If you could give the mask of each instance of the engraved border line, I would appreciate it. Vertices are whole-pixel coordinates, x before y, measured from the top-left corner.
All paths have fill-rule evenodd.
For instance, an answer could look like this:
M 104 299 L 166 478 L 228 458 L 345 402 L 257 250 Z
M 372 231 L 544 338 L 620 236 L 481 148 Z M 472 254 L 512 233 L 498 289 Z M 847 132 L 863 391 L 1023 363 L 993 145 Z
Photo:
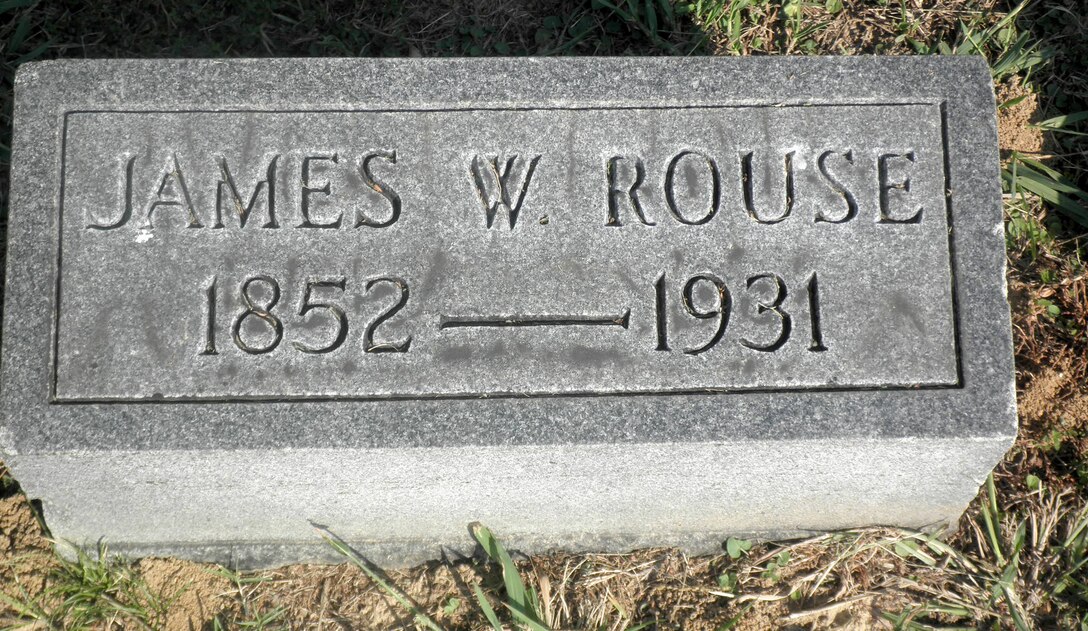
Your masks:
M 724 105 L 710 105 L 552 106 L 471 106 L 447 108 L 317 109 L 252 109 L 110 110 L 92 109 L 66 111 L 63 116 L 60 163 L 61 167 L 58 205 L 55 298 L 53 313 L 52 376 L 50 404 L 72 405 L 110 403 L 144 404 L 149 403 L 240 403 L 347 402 L 355 401 L 368 402 L 390 401 L 566 398 L 634 396 L 747 394 L 764 394 L 786 392 L 812 392 L 817 393 L 907 391 L 961 389 L 965 388 L 956 275 L 957 271 L 954 238 L 947 100 L 928 101 L 853 103 L 813 103 L 809 102 Z M 936 106 L 939 114 L 941 146 L 943 157 L 949 269 L 953 327 L 953 341 L 957 378 L 955 384 L 880 384 L 860 386 L 739 387 L 684 389 L 662 389 L 651 391 L 591 391 L 512 393 L 451 393 L 396 395 L 295 395 L 285 396 L 257 395 L 196 397 L 192 396 L 143 398 L 124 397 L 62 398 L 58 397 L 61 287 L 61 261 L 63 246 L 63 215 L 69 116 L 80 114 L 245 114 L 294 113 L 311 114 L 334 113 L 402 113 L 423 112 L 448 113 L 472 111 L 570 111 L 748 109 L 813 107 L 894 107 L 899 106 Z M 503 326 L 477 323 L 459 326 Z
M 956 363 L 957 387 L 964 388 L 964 376 L 962 356 L 961 351 L 962 345 L 960 325 L 960 310 L 956 276 L 955 233 L 953 226 L 953 204 L 951 176 L 950 142 L 948 130 L 948 122 L 947 101 L 940 101 L 939 106 L 943 159 L 945 194 L 945 204 L 950 271 L 950 293 L 952 304 L 953 336 L 954 352 Z

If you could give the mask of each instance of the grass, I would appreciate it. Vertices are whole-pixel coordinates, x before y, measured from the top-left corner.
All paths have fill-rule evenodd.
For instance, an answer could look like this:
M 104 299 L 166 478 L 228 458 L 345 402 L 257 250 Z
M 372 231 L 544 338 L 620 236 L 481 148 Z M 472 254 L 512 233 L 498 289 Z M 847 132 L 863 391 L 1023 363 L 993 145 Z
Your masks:
M 481 554 L 469 562 L 432 564 L 403 571 L 382 571 L 327 531 L 321 533 L 350 563 L 342 568 L 292 568 L 256 573 L 192 566 L 196 576 L 213 572 L 216 588 L 190 580 L 151 587 L 143 567 L 110 557 L 105 548 L 69 561 L 54 557 L 30 570 L 25 553 L 9 553 L 0 570 L 8 584 L 0 586 L 0 625 L 12 628 L 165 628 L 182 601 L 199 591 L 217 603 L 214 613 L 195 621 L 209 629 L 260 629 L 373 625 L 429 628 L 636 629 L 647 625 L 666 628 L 755 629 L 786 625 L 809 628 L 854 624 L 857 628 L 924 629 L 1088 629 L 1088 417 L 1066 403 L 1088 393 L 1088 275 L 1084 240 L 1088 222 L 1088 17 L 1077 0 L 1042 0 L 1007 6 L 992 0 L 942 2 L 811 0 L 563 0 L 557 3 L 389 2 L 370 4 L 333 0 L 310 5 L 243 0 L 222 7 L 202 2 L 79 4 L 0 0 L 0 223 L 6 218 L 13 72 L 23 61 L 72 56 L 405 56 L 699 54 L 982 54 L 991 63 L 1002 122 L 1025 116 L 1014 128 L 1028 140 L 1003 147 L 1002 173 L 1023 421 L 1020 440 L 969 509 L 958 532 L 946 537 L 895 529 L 873 528 L 826 534 L 803 541 L 759 543 L 729 538 L 719 556 L 691 558 L 672 550 L 644 550 L 625 555 L 551 555 L 517 561 L 482 524 L 471 528 Z M 19 499 L 15 481 L 0 471 L 0 502 Z M 31 519 L 14 538 L 39 527 Z
M 14 596 L 0 592 L 0 602 L 6 603 L 18 617 L 18 621 L 7 628 L 48 629 L 79 629 L 101 624 L 151 630 L 159 627 L 176 594 L 163 594 L 150 590 L 128 563 L 110 556 L 105 545 L 101 545 L 95 556 L 76 548 L 76 558 L 70 561 L 57 556 L 45 588 L 31 592 L 17 582 Z

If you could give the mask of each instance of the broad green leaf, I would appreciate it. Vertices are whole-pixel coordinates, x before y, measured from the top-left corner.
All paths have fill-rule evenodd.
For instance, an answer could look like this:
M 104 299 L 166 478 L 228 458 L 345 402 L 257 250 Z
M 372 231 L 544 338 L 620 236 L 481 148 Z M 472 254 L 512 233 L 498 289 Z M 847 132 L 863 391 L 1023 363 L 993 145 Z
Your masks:
M 733 559 L 738 559 L 752 548 L 752 542 L 747 540 L 730 537 L 726 541 L 726 550 L 729 556 Z
M 644 11 L 646 23 L 646 28 L 651 35 L 656 35 L 658 30 L 658 24 L 656 12 L 653 0 L 644 0 Z
M 36 2 L 36 0 L 7 0 L 0 3 L 0 14 L 16 9 L 30 6 Z
M 480 544 L 491 559 L 499 562 L 503 577 L 505 590 L 509 601 L 507 605 L 513 610 L 530 617 L 537 623 L 543 626 L 537 613 L 538 605 L 535 596 L 531 598 L 522 581 L 517 567 L 507 551 L 489 529 L 482 524 L 477 522 L 470 525 L 470 529 L 474 537 Z

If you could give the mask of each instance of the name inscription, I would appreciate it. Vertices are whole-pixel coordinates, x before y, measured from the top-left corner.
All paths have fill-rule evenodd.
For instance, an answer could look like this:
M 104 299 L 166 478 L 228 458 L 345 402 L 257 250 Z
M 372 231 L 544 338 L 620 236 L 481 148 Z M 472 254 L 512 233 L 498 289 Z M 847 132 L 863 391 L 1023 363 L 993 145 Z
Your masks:
M 655 393 L 776 389 L 954 386 L 958 383 L 950 270 L 941 117 L 936 105 L 318 112 L 81 112 L 67 115 L 58 294 L 56 400 L 267 399 Z M 920 318 L 919 304 L 947 305 Z

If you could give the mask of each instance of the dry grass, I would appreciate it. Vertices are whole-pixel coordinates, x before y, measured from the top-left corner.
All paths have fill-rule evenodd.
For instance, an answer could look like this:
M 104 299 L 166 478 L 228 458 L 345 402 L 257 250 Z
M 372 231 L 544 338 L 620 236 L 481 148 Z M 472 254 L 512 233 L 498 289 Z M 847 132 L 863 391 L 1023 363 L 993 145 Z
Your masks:
M 912 0 L 901 2 L 872 2 L 844 0 L 842 9 L 834 12 L 828 11 L 826 2 L 772 2 L 752 0 L 745 2 L 705 3 L 714 7 L 702 13 L 698 22 L 710 33 L 715 54 L 844 54 L 910 54 L 930 52 L 933 43 L 954 41 L 962 24 L 988 24 L 994 20 L 997 0 L 964 1 L 960 0 L 930 1 Z M 796 7 L 796 12 L 786 10 L 791 3 Z

